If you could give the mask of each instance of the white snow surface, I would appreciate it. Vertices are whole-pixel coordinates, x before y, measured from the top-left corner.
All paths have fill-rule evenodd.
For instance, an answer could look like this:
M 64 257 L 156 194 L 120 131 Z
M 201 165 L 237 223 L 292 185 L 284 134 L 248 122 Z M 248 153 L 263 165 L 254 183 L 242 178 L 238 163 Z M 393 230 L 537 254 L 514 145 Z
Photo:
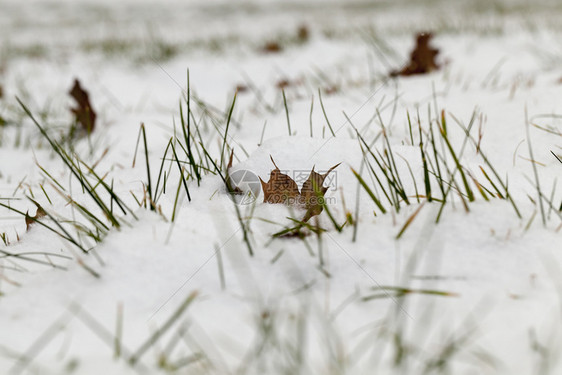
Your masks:
M 240 2 L 102 2 L 0 2 L 3 57 L 0 61 L 0 117 L 15 121 L 0 128 L 0 202 L 34 214 L 36 207 L 25 196 L 33 196 L 53 217 L 73 217 L 67 201 L 50 185 L 42 167 L 58 180 L 75 200 L 96 209 L 15 101 L 18 96 L 53 134 L 70 122 L 68 90 L 76 76 L 84 85 L 98 114 L 98 126 L 91 138 L 75 141 L 76 152 L 110 182 L 138 218 L 122 216 L 126 225 L 113 230 L 99 243 L 84 239 L 93 249 L 89 255 L 36 223 L 27 232 L 24 217 L 0 206 L 0 230 L 10 241 L 0 245 L 0 373 L 59 374 L 193 373 L 322 374 L 406 373 L 505 374 L 560 373 L 562 288 L 561 187 L 562 165 L 553 155 L 562 155 L 562 83 L 560 30 L 548 21 L 562 14 L 556 2 L 500 2 L 496 10 L 481 2 L 396 2 Z M 199 128 L 212 156 L 219 161 L 228 110 L 238 84 L 257 88 L 238 93 L 227 139 L 235 154 L 232 170 L 250 170 L 266 181 L 274 163 L 288 173 L 307 173 L 312 169 L 324 171 L 337 164 L 334 183 L 326 193 L 331 214 L 340 225 L 349 211 L 357 222 L 338 232 L 325 211 L 318 216 L 318 225 L 327 230 L 320 237 L 272 238 L 272 234 L 294 224 L 287 217 L 302 218 L 300 209 L 264 203 L 262 194 L 254 204 L 235 207 L 218 174 L 205 174 L 200 183 L 189 179 L 190 202 L 181 187 L 175 221 L 171 222 L 179 175 L 174 164 L 165 193 L 160 199 L 161 215 L 138 206 L 132 196 L 142 197 L 147 179 L 142 141 L 133 165 L 140 123 L 146 126 L 153 185 L 167 142 L 179 129 L 179 101 L 185 106 L 187 68 L 193 95 L 221 111 L 218 124 Z M 452 144 L 458 151 L 465 138 L 455 120 L 467 125 L 476 110 L 473 136 L 482 135 L 480 147 L 500 175 L 522 214 L 519 218 L 508 200 L 477 198 L 465 208 L 455 192 L 436 225 L 440 204 L 414 198 L 398 212 L 381 213 L 351 171 L 359 171 L 373 187 L 353 125 L 369 143 L 380 133 L 383 121 L 406 191 L 423 190 L 423 169 L 418 143 L 410 140 L 408 113 L 417 139 L 417 112 L 424 129 L 429 129 L 428 110 L 436 126 L 436 108 L 445 111 Z M 385 73 L 404 62 L 413 44 L 413 32 L 422 28 L 433 29 L 443 69 L 427 75 L 387 80 Z M 134 366 L 128 360 L 195 293 L 195 299 Z M 479 168 L 485 166 L 481 153 L 469 141 L 462 157 L 463 166 L 481 183 L 492 190 Z M 311 37 L 303 43 L 288 42 L 280 53 L 264 54 L 260 49 L 268 40 L 289 40 L 301 24 L 307 25 Z M 552 203 L 542 220 L 526 131 L 527 122 L 542 192 Z M 130 42 L 124 54 L 85 48 L 87 42 L 109 45 L 117 40 Z M 152 58 L 154 39 L 179 48 L 169 59 Z M 286 90 L 291 136 L 278 83 L 283 78 L 293 83 Z M 236 209 L 248 224 L 251 257 Z M 318 88 L 336 137 L 332 137 L 318 99 Z M 399 297 L 383 287 L 403 287 L 414 292 Z M 115 357 L 115 337 L 123 338 L 120 358 Z M 414 220 L 398 240 L 398 233 L 412 216 Z M 122 320 L 122 335 L 116 335 L 119 316 Z M 373 147 L 384 150 L 380 135 Z M 382 51 L 380 40 L 396 53 Z M 34 57 L 37 46 L 46 51 Z

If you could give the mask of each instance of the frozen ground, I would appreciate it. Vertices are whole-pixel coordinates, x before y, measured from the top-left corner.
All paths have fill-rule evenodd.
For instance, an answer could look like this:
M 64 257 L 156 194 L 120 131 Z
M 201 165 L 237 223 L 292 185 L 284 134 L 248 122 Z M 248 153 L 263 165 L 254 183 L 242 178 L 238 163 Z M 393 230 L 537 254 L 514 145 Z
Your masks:
M 64 373 L 361 374 L 365 373 L 556 374 L 562 371 L 562 216 L 561 161 L 562 156 L 560 6 L 557 1 L 470 1 L 285 2 L 273 1 L 237 2 L 204 1 L 174 2 L 0 2 L 0 236 L 0 373 L 59 374 Z M 338 165 L 326 196 L 332 220 L 326 210 L 299 236 L 277 238 L 274 234 L 295 225 L 304 213 L 295 208 L 264 203 L 262 194 L 254 204 L 234 206 L 220 177 L 234 148 L 233 170 L 249 170 L 266 180 L 275 163 L 292 176 Z M 16 101 L 17 96 L 54 140 L 61 140 L 71 124 L 69 90 L 75 77 L 81 80 L 99 117 L 93 135 L 61 143 L 64 149 L 84 162 L 80 168 L 111 212 L 104 215 Z M 428 75 L 387 79 L 387 73 L 405 62 L 419 30 L 433 30 L 443 69 Z M 186 117 L 187 69 L 190 77 L 191 145 L 195 163 L 189 165 L 179 106 Z M 27 232 L 23 213 L 36 214 L 32 198 L 50 214 L 40 221 L 60 234 L 36 223 Z M 409 203 L 375 163 L 389 160 L 384 172 L 398 176 Z M 132 208 L 125 216 L 87 166 L 91 167 L 122 204 Z M 139 206 L 151 188 L 158 212 Z M 385 208 L 384 214 L 353 173 L 353 168 Z M 449 141 L 467 180 L 465 184 L 445 140 Z M 145 124 L 148 153 L 138 136 L 141 122 Z M 265 45 L 278 42 L 280 52 L 264 53 Z M 180 181 L 177 164 L 185 166 L 185 184 Z M 442 192 L 452 186 L 441 214 Z M 425 179 L 429 177 L 433 200 L 429 203 Z M 474 143 L 467 138 L 461 126 L 470 126 Z M 419 133 L 429 165 L 423 164 Z M 226 120 L 238 88 L 231 121 Z M 171 138 L 178 157 L 166 148 Z M 279 86 L 285 86 L 286 106 Z M 475 196 L 470 202 L 466 185 Z M 80 214 L 81 206 L 93 215 Z

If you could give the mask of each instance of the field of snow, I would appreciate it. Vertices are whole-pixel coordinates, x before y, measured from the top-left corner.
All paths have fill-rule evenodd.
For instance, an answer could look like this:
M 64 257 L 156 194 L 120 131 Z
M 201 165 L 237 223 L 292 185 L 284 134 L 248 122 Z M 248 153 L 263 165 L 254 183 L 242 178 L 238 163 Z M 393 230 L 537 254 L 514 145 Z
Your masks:
M 560 374 L 562 369 L 562 231 L 562 174 L 562 4 L 550 0 L 529 1 L 273 1 L 12 1 L 0 0 L 0 374 Z M 327 177 L 324 210 L 304 224 L 302 207 L 264 203 L 264 193 L 239 205 L 223 180 L 247 170 L 267 182 L 275 164 L 301 187 L 312 169 L 322 172 L 341 162 Z M 389 77 L 389 72 L 404 66 L 419 32 L 431 31 L 440 69 L 424 75 Z M 76 78 L 87 91 L 97 118 L 92 134 L 76 127 L 69 92 Z

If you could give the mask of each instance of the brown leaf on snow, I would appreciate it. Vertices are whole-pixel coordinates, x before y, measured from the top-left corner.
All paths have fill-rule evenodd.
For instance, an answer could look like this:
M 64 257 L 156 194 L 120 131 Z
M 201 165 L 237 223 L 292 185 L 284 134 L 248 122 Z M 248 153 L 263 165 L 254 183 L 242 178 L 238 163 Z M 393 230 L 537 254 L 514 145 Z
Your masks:
M 300 194 L 296 182 L 289 176 L 280 172 L 272 157 L 270 156 L 271 159 L 276 168 L 270 172 L 270 180 L 266 183 L 261 178 L 259 178 L 262 185 L 262 189 L 264 193 L 264 202 L 275 204 L 279 203 L 290 204 L 295 204 L 299 199 Z
M 278 42 L 274 41 L 272 41 L 265 43 L 265 44 L 261 49 L 262 52 L 265 53 L 277 53 L 282 51 L 282 47 Z
M 28 212 L 26 212 L 25 219 L 26 227 L 26 231 L 29 231 L 30 227 L 39 219 L 44 217 L 47 216 L 47 215 L 44 209 L 39 205 L 37 205 L 37 209 L 36 214 L 35 216 L 30 216 Z
M 434 60 L 439 53 L 439 49 L 432 47 L 429 43 L 433 36 L 431 33 L 422 32 L 422 33 L 417 34 L 416 45 L 410 56 L 410 61 L 405 67 L 398 71 L 393 71 L 389 74 L 392 76 L 407 76 L 428 73 L 439 69 L 439 64 Z
M 329 188 L 322 186 L 329 173 L 342 163 L 339 163 L 332 167 L 324 174 L 320 174 L 314 171 L 314 166 L 308 178 L 303 185 L 301 192 L 301 199 L 304 204 L 307 211 L 302 221 L 307 222 L 312 217 L 321 213 L 323 209 L 323 198 L 328 189 Z
M 96 114 L 91 105 L 89 98 L 88 92 L 82 88 L 78 79 L 75 79 L 74 84 L 72 88 L 69 92 L 69 94 L 76 102 L 76 107 L 71 108 L 71 112 L 75 115 L 76 122 L 82 126 L 80 127 L 89 134 L 95 129 Z
M 321 213 L 324 205 L 323 198 L 329 188 L 322 186 L 326 178 L 340 163 L 330 168 L 326 173 L 322 174 L 317 173 L 313 168 L 307 179 L 304 183 L 300 192 L 296 183 L 291 177 L 281 172 L 271 156 L 271 159 L 276 168 L 271 171 L 270 178 L 267 183 L 260 179 L 264 193 L 264 203 L 281 203 L 300 206 L 307 210 L 302 221 L 306 222 L 312 217 Z

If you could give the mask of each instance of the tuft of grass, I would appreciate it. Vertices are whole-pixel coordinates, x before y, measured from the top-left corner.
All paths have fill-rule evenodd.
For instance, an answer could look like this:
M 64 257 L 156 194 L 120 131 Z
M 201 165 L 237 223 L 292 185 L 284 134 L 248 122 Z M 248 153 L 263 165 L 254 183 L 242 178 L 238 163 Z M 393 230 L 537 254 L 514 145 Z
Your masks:
M 89 198 L 95 209 L 88 205 L 76 201 L 60 182 L 49 173 L 43 167 L 39 166 L 45 177 L 49 181 L 52 188 L 67 201 L 73 212 L 73 220 L 66 219 L 45 210 L 45 220 L 34 219 L 35 222 L 51 231 L 78 248 L 85 253 L 90 252 L 90 245 L 83 242 L 83 237 L 90 238 L 96 243 L 101 242 L 111 227 L 119 229 L 126 221 L 114 212 L 113 204 L 118 207 L 123 216 L 128 215 L 136 219 L 136 215 L 127 205 L 122 198 L 117 195 L 113 188 L 113 184 L 105 181 L 107 175 L 101 176 L 95 171 L 95 166 L 90 166 L 75 153 L 66 149 L 62 144 L 52 138 L 45 129 L 36 119 L 28 108 L 20 99 L 16 98 L 21 107 L 38 129 L 53 151 L 64 164 L 72 177 L 79 183 L 83 193 Z M 1 202 L 0 205 L 25 217 L 25 213 Z M 33 196 L 31 189 L 29 199 L 36 207 L 40 206 Z M 75 211 L 80 214 L 82 220 L 77 220 L 74 216 Z M 43 186 L 42 190 L 48 201 L 51 201 Z M 76 237 L 70 233 L 70 227 L 76 232 Z
M 352 172 L 358 182 L 358 186 L 362 187 L 376 207 L 384 214 L 389 210 L 398 213 L 403 205 L 412 205 L 411 197 L 419 204 L 436 202 L 441 205 L 436 217 L 436 222 L 440 221 L 443 211 L 447 204 L 455 202 L 450 193 L 454 192 L 467 212 L 471 203 L 476 201 L 475 190 L 485 202 L 493 198 L 505 199 L 510 202 L 519 218 L 521 218 L 518 208 L 509 193 L 507 180 L 503 181 L 481 148 L 479 140 L 475 140 L 471 133 L 472 128 L 478 118 L 478 112 L 474 110 L 467 126 L 451 115 L 465 135 L 460 146 L 454 146 L 450 139 L 451 130 L 447 125 L 445 111 L 441 109 L 439 118 L 431 118 L 431 112 L 437 113 L 437 109 L 428 111 L 428 127 L 424 130 L 418 111 L 417 122 L 417 140 L 414 139 L 413 125 L 409 113 L 406 114 L 409 132 L 409 142 L 419 148 L 419 162 L 423 171 L 422 182 L 414 175 L 409 161 L 394 152 L 385 126 L 378 110 L 377 114 L 382 130 L 373 143 L 368 143 L 358 129 L 347 119 L 355 131 L 363 155 L 363 162 L 372 182 L 368 183 L 362 175 L 352 168 Z M 487 184 L 478 180 L 465 165 L 463 154 L 470 143 L 476 147 L 478 157 L 482 159 L 486 167 L 479 166 Z M 396 156 L 401 158 L 410 175 L 413 188 L 406 187 L 398 165 Z M 419 207 L 407 220 L 397 235 L 400 239 L 419 211 Z M 420 195 L 418 184 L 424 186 L 425 195 Z M 437 124 L 438 132 L 434 131 L 434 123 Z M 547 200 L 543 195 L 540 200 Z M 439 186 L 437 191 L 433 186 Z

